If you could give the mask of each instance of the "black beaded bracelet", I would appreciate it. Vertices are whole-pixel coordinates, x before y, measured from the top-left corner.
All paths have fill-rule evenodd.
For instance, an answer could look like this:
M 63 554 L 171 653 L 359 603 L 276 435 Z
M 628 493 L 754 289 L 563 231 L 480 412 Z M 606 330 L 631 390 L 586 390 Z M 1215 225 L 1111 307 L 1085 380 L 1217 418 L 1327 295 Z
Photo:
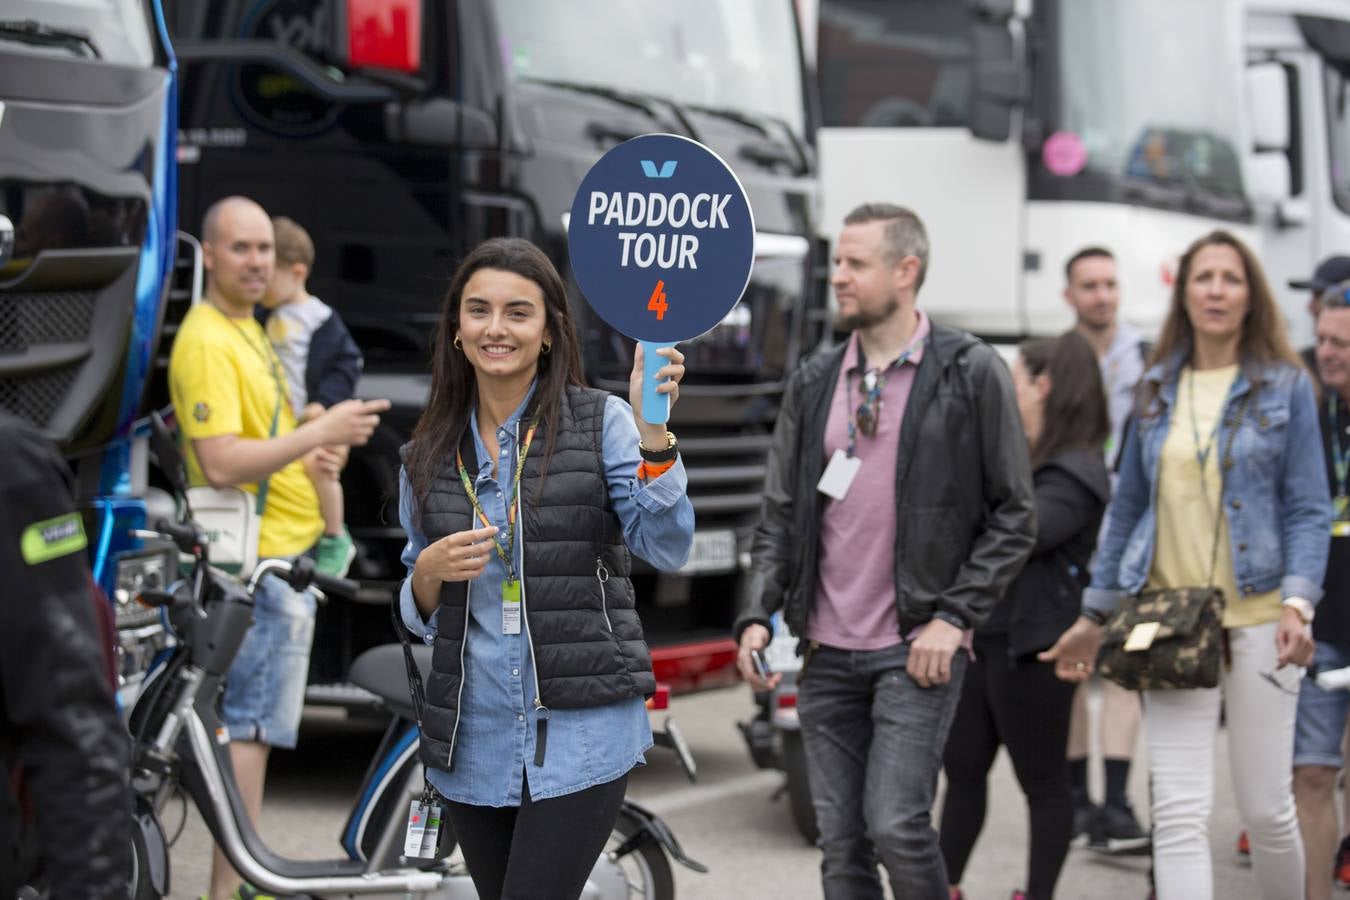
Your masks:
M 1099 627 L 1104 626 L 1107 620 L 1107 615 L 1100 610 L 1089 607 L 1082 607 L 1080 615 Z

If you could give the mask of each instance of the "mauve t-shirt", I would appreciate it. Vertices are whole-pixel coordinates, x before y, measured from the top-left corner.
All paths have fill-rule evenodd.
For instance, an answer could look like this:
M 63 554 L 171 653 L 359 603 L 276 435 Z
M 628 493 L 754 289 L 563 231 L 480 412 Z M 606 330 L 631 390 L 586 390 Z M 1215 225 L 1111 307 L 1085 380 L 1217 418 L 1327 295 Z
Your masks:
M 870 436 L 857 432 L 854 455 L 861 461 L 859 469 L 843 501 L 825 497 L 820 523 L 818 577 L 815 602 L 807 623 L 807 637 L 824 645 L 849 650 L 878 650 L 901 643 L 894 588 L 894 545 L 896 524 L 895 491 L 899 431 L 931 326 L 926 313 L 920 312 L 908 359 L 899 367 L 889 366 L 881 392 L 881 407 L 876 435 Z M 825 430 L 826 464 L 836 451 L 847 452 L 849 420 L 863 399 L 862 376 L 867 366 L 890 365 L 893 360 L 863 362 L 856 332 L 850 338 L 831 403 Z

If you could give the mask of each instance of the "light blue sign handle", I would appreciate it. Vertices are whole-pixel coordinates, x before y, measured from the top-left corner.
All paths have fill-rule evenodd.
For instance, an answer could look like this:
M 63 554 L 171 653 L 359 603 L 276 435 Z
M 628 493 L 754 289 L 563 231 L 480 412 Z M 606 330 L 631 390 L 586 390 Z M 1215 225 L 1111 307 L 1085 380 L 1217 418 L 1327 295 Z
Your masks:
M 640 341 L 644 354 L 643 388 L 642 399 L 642 417 L 648 424 L 661 425 L 668 423 L 670 408 L 668 394 L 657 393 L 656 388 L 661 382 L 669 379 L 657 379 L 656 372 L 668 363 L 666 358 L 657 354 L 655 350 L 675 346 L 675 342 L 656 342 Z

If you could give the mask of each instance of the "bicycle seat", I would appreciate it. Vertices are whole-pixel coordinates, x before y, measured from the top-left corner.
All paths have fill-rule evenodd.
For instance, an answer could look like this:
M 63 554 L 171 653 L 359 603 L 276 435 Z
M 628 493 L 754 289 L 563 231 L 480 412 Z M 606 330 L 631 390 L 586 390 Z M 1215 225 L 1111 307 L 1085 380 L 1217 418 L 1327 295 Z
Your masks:
M 413 722 L 416 718 L 409 690 L 409 683 L 403 651 L 399 643 L 376 646 L 360 654 L 353 663 L 350 671 L 349 680 L 358 686 L 378 696 L 390 711 Z M 414 643 L 411 648 L 414 659 L 425 683 L 431 671 L 432 647 Z

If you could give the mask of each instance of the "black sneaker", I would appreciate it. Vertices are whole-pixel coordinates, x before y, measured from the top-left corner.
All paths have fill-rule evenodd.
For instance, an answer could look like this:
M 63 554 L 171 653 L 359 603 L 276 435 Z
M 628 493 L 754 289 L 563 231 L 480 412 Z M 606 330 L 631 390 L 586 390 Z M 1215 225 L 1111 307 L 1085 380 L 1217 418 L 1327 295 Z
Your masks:
M 1152 850 L 1149 836 L 1141 828 L 1131 808 L 1126 804 L 1107 803 L 1101 807 L 1089 840 L 1089 847 L 1100 852 L 1124 855 L 1146 855 Z
M 1074 804 L 1073 817 L 1073 830 L 1070 846 L 1077 847 L 1087 846 L 1094 831 L 1100 810 L 1096 805 L 1086 800 L 1080 802 L 1076 800 Z

